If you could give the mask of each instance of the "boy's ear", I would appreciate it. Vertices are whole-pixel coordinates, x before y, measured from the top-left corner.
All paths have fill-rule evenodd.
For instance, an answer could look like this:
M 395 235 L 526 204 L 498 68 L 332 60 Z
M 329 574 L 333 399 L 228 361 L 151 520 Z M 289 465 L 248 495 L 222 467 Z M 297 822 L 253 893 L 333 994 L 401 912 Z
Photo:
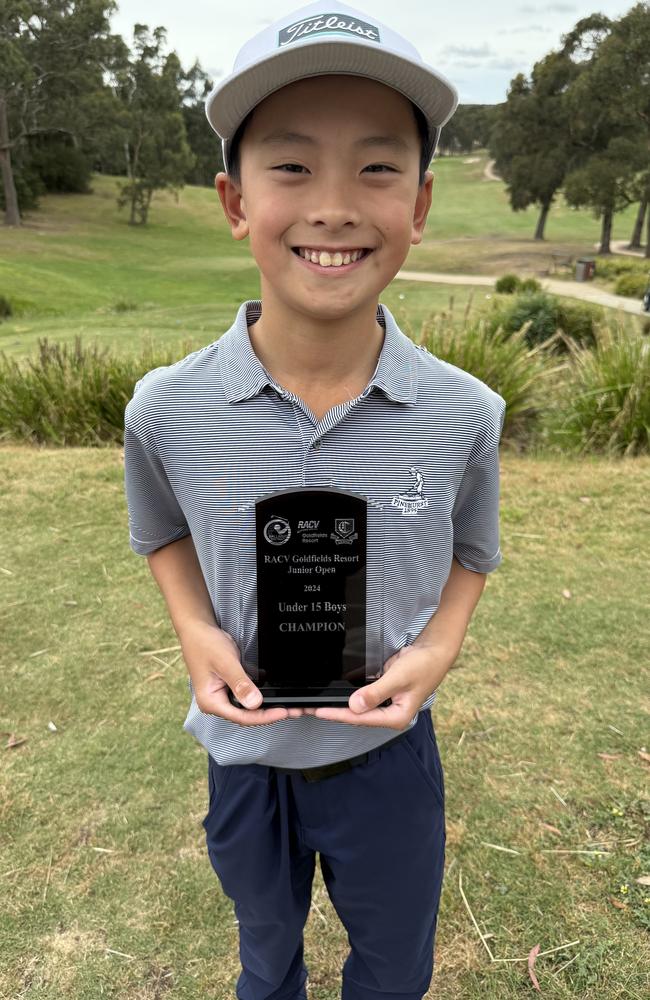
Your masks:
M 434 174 L 428 170 L 425 172 L 423 184 L 419 187 L 415 203 L 413 221 L 411 243 L 415 245 L 421 242 L 432 200 L 432 189 Z
M 233 238 L 237 240 L 244 239 L 248 234 L 249 230 L 246 218 L 246 210 L 241 191 L 233 182 L 229 175 L 224 172 L 219 172 L 215 177 L 215 187 L 219 196 L 226 219 L 230 227 Z

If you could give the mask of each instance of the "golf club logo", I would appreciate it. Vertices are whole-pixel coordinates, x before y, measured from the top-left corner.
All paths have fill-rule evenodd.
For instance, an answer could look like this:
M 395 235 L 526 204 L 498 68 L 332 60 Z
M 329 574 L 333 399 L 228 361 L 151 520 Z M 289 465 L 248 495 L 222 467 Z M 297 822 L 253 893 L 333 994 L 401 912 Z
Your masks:
M 404 493 L 394 496 L 391 501 L 391 505 L 402 509 L 403 516 L 415 516 L 418 510 L 428 506 L 428 498 L 422 495 L 424 479 L 421 470 L 414 466 L 409 469 L 410 474 L 414 477 L 414 483 L 411 489 Z
M 330 536 L 331 539 L 335 540 L 336 544 L 350 544 L 358 538 L 358 533 L 354 531 L 354 518 L 335 518 L 335 530 Z
M 271 545 L 282 545 L 287 543 L 291 536 L 291 529 L 288 519 L 274 515 L 264 526 L 263 533 L 265 538 Z
M 278 33 L 278 47 L 283 47 L 309 35 L 322 34 L 335 34 L 351 35 L 381 43 L 380 35 L 378 27 L 362 20 L 352 19 L 343 14 L 332 13 L 319 15 L 288 25 Z

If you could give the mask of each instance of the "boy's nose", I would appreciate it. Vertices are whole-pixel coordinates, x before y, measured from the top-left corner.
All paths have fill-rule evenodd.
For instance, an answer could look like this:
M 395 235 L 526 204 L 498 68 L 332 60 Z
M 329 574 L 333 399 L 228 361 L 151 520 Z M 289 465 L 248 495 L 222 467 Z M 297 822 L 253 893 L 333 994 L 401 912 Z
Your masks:
M 359 200 L 350 189 L 342 184 L 330 182 L 309 193 L 313 199 L 313 208 L 309 209 L 306 216 L 307 221 L 312 225 L 322 224 L 333 231 L 341 229 L 347 224 L 355 226 L 361 222 L 361 214 L 359 210 Z

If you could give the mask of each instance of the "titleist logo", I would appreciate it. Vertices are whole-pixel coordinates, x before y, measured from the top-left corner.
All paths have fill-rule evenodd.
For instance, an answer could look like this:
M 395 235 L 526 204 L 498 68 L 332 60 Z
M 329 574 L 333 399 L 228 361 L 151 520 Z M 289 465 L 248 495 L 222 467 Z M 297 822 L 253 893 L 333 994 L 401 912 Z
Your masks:
M 364 21 L 351 20 L 342 15 L 334 13 L 321 15 L 304 20 L 283 28 L 279 33 L 278 40 L 279 48 L 307 35 L 317 33 L 336 33 L 357 35 L 380 43 L 380 35 L 377 26 Z

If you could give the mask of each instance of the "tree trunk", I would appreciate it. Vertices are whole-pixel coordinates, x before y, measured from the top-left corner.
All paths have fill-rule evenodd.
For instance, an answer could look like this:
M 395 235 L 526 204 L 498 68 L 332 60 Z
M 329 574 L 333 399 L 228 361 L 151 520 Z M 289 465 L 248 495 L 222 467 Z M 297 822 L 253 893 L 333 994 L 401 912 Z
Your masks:
M 640 249 L 642 244 L 641 243 L 645 213 L 648 206 L 648 202 L 642 199 L 640 202 L 631 240 L 630 239 L 629 249 Z
M 598 253 L 601 254 L 611 254 L 611 249 L 610 244 L 612 227 L 613 211 L 611 207 L 608 207 L 604 210 L 601 234 L 601 244 Z
M 11 162 L 8 121 L 5 95 L 1 92 L 0 97 L 0 163 L 5 201 L 5 225 L 20 226 L 21 221 Z
M 544 231 L 551 202 L 550 201 L 543 202 L 534 237 L 535 240 L 544 240 Z
M 147 192 L 146 197 L 144 204 L 143 215 L 143 223 L 147 224 L 149 211 L 153 190 L 152 188 L 147 188 Z
M 648 210 L 646 220 L 646 235 L 645 258 L 650 260 L 650 210 Z

